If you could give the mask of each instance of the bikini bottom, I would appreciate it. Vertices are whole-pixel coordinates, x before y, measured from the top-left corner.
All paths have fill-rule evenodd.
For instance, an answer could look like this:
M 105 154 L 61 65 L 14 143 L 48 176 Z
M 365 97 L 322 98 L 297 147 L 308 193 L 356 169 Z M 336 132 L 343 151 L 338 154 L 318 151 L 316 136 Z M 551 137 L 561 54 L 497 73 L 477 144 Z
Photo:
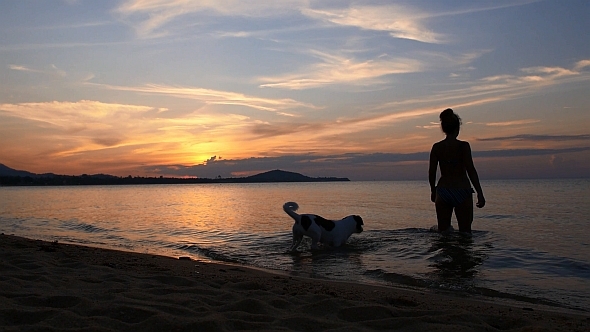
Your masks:
M 437 187 L 436 190 L 437 195 L 446 203 L 454 207 L 459 206 L 466 199 L 471 196 L 475 191 L 471 188 L 451 188 Z

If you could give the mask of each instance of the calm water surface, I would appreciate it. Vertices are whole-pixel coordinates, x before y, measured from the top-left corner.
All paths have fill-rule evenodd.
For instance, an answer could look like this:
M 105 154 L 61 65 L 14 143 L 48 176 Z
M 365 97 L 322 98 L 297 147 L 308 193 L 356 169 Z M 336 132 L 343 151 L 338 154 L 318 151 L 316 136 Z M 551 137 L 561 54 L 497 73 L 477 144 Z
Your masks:
M 196 259 L 229 262 L 314 277 L 445 291 L 459 292 L 467 296 L 485 296 L 590 312 L 590 238 L 587 234 L 590 223 L 590 179 L 565 180 L 482 181 L 487 201 L 485 209 L 476 209 L 473 236 L 468 238 L 455 234 L 444 236 L 428 231 L 436 222 L 427 182 L 352 182 L 318 183 L 226 184 L 48 187 L 0 187 L 0 232 L 39 239 L 174 256 L 191 256 Z M 331 219 L 339 219 L 350 214 L 360 214 L 365 221 L 365 232 L 353 235 L 345 247 L 310 254 L 308 241 L 303 243 L 298 253 L 289 253 L 292 221 L 281 209 L 285 201 L 297 201 L 300 206 L 300 213 L 315 213 Z

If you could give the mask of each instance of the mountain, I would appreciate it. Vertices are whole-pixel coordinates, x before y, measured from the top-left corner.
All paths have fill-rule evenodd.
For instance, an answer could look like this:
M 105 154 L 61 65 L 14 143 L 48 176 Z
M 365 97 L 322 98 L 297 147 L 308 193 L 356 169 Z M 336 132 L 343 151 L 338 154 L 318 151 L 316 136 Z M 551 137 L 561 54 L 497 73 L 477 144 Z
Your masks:
M 303 175 L 298 173 L 280 170 L 274 170 L 242 178 L 246 182 L 309 182 L 332 181 L 350 181 L 346 178 L 337 178 L 333 177 L 323 178 L 314 178 Z
M 0 176 L 15 176 L 28 177 L 26 176 L 33 177 L 37 177 L 38 175 L 34 173 L 29 172 L 20 170 L 16 170 L 6 166 L 4 164 L 0 164 Z
M 246 177 L 245 180 L 260 182 L 297 182 L 308 181 L 313 179 L 309 177 L 298 173 L 280 170 L 274 170 Z

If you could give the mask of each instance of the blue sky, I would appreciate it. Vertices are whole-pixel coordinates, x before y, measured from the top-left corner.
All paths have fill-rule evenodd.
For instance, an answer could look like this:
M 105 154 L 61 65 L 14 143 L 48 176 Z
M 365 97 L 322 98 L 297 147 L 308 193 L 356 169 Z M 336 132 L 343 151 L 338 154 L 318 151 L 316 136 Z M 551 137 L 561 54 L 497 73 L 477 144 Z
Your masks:
M 428 154 L 433 143 L 443 138 L 438 122 L 438 113 L 450 106 L 464 119 L 460 138 L 470 142 L 480 178 L 590 177 L 590 144 L 590 1 L 559 1 L 229 1 L 150 0 L 112 1 L 1 1 L 0 7 L 0 164 L 37 173 L 80 174 L 106 173 L 115 175 L 224 177 L 249 175 L 273 169 L 291 170 L 311 176 L 341 176 L 356 180 L 426 179 Z

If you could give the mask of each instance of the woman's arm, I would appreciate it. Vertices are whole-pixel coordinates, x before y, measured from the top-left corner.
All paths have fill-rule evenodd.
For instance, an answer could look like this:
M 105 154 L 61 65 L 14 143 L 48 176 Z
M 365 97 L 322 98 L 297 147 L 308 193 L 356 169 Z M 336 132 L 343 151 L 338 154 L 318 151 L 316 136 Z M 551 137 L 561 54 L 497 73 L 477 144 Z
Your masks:
M 438 159 L 435 153 L 434 152 L 434 144 L 433 146 L 430 153 L 429 168 L 428 175 L 431 192 L 431 201 L 434 202 L 436 198 L 436 178 L 438 163 Z
M 471 150 L 470 146 L 468 142 L 466 142 L 465 160 L 464 160 L 467 173 L 470 180 L 473 185 L 475 190 L 477 194 L 477 201 L 476 206 L 481 209 L 485 204 L 485 200 L 479 179 L 478 174 L 473 162 Z

